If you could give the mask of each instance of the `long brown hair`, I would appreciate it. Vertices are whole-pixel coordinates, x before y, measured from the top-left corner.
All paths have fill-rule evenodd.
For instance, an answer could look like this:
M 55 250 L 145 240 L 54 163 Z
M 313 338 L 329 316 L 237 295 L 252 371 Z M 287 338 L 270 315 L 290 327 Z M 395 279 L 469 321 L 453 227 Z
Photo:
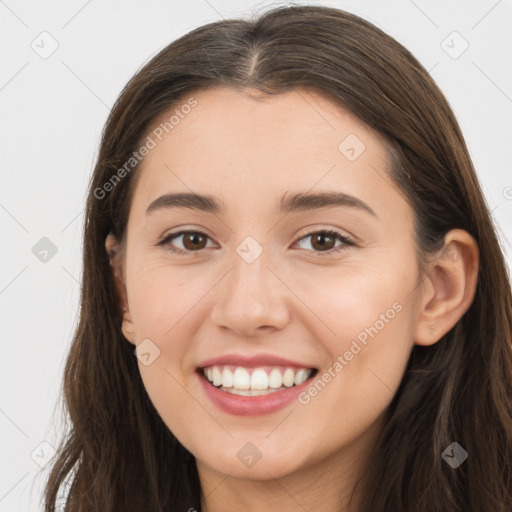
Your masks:
M 119 174 L 160 116 L 198 91 L 217 86 L 255 89 L 271 96 L 298 88 L 312 88 L 346 108 L 384 137 L 391 159 L 390 178 L 400 187 L 413 209 L 419 263 L 442 246 L 445 233 L 454 228 L 466 229 L 476 240 L 481 255 L 476 294 L 470 308 L 440 342 L 428 347 L 414 346 L 402 383 L 387 411 L 386 423 L 360 485 L 364 487 L 361 512 L 510 511 L 512 507 L 512 303 L 509 277 L 500 245 L 464 140 L 451 108 L 426 70 L 402 45 L 367 21 L 338 9 L 316 6 L 277 7 L 252 19 L 224 20 L 199 27 L 164 48 L 129 81 L 111 111 L 103 133 L 99 155 L 90 184 L 84 230 L 84 250 L 80 318 L 66 364 L 63 391 L 71 426 L 59 449 L 46 485 L 45 511 L 53 512 L 58 496 L 67 482 L 65 511 L 132 511 L 200 510 L 200 486 L 194 457 L 176 440 L 153 407 L 143 385 L 134 351 L 121 332 L 122 313 L 104 241 L 110 231 L 123 241 L 137 167 Z M 468 460 L 453 470 L 440 455 L 455 440 L 469 453 Z

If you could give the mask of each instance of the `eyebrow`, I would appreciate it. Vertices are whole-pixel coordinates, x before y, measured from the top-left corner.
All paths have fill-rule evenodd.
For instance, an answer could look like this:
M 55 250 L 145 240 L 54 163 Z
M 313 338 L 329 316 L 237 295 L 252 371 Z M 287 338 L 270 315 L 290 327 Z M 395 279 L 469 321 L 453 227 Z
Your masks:
M 284 194 L 273 213 L 281 213 L 285 214 L 302 211 L 306 211 L 332 207 L 349 207 L 364 211 L 376 217 L 378 217 L 371 207 L 355 196 L 342 192 L 327 191 L 325 192 Z M 224 203 L 214 196 L 191 193 L 169 193 L 161 196 L 151 202 L 146 211 L 146 216 L 158 210 L 175 208 L 182 209 L 190 209 L 213 214 L 223 214 L 227 211 Z

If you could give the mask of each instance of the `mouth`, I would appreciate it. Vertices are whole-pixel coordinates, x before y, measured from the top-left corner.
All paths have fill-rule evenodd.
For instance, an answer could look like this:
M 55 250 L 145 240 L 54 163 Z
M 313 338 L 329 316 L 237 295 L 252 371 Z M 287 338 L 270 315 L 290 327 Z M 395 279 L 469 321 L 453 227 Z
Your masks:
M 268 365 L 256 367 L 237 366 L 236 365 L 214 365 L 198 368 L 198 374 L 212 386 L 223 392 L 244 397 L 258 397 L 280 392 L 295 387 L 300 386 L 313 378 L 319 370 L 315 368 L 295 367 L 284 365 Z
M 233 415 L 244 416 L 255 416 L 273 413 L 293 403 L 304 390 L 308 387 L 319 370 L 306 364 L 268 353 L 249 356 L 237 354 L 226 354 L 203 361 L 196 367 L 196 372 L 205 395 L 212 403 L 223 412 Z
M 197 367 L 196 371 L 206 397 L 218 408 L 223 412 L 232 415 L 248 417 L 260 416 L 276 412 L 296 401 L 298 397 L 311 383 L 318 372 L 317 368 L 307 367 L 291 361 L 279 358 L 263 356 L 248 358 L 241 358 L 237 356 L 227 356 L 206 361 Z

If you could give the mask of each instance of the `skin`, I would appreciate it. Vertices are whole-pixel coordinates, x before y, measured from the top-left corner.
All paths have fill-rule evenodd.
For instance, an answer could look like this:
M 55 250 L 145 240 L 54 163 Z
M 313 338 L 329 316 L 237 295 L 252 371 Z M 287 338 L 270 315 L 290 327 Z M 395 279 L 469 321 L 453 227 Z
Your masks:
M 203 511 L 357 510 L 358 492 L 349 504 L 349 496 L 382 427 L 383 415 L 399 386 L 413 345 L 432 345 L 451 329 L 472 303 L 477 280 L 478 250 L 474 239 L 463 230 L 452 230 L 445 236 L 445 249 L 432 256 L 426 276 L 420 276 L 413 236 L 413 211 L 387 174 L 386 151 L 382 139 L 354 116 L 313 91 L 304 89 L 258 100 L 229 88 L 216 88 L 193 95 L 199 104 L 147 155 L 140 170 L 130 210 L 125 251 L 110 234 L 106 241 L 125 310 L 122 328 L 127 341 L 136 346 L 149 337 L 161 353 L 148 367 L 139 361 L 139 370 L 149 396 L 168 428 L 196 458 L 203 494 Z M 196 374 L 196 366 L 205 359 L 229 353 L 250 355 L 268 353 L 302 362 L 324 374 L 351 346 L 352 341 L 397 302 L 402 308 L 306 405 L 295 401 L 276 413 L 250 417 L 233 416 L 220 410 L 207 398 Z M 365 202 L 377 215 L 345 206 L 276 215 L 273 208 L 284 193 L 343 190 Z M 175 208 L 161 209 L 146 216 L 145 211 L 153 200 L 166 192 L 192 192 L 216 195 L 228 208 L 223 215 Z M 178 236 L 164 247 L 155 245 L 162 236 L 185 228 L 199 230 L 207 236 L 198 255 L 170 253 L 171 245 L 186 251 L 186 237 Z M 308 234 L 332 228 L 357 242 L 328 257 Z M 348 134 L 355 134 L 366 146 L 362 154 L 351 162 L 337 148 Z M 261 245 L 263 253 L 249 265 L 235 249 L 249 235 Z M 236 453 L 249 441 L 261 452 L 261 459 L 250 468 L 241 463 Z M 337 248 L 344 243 L 335 239 L 325 249 Z

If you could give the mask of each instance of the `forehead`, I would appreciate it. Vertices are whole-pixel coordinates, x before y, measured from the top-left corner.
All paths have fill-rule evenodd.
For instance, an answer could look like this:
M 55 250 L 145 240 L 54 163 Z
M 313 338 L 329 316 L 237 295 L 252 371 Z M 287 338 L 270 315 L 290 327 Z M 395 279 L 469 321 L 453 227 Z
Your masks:
M 345 109 L 312 89 L 298 89 L 281 94 L 263 97 L 256 91 L 245 91 L 261 97 L 255 98 L 231 88 L 223 87 L 196 92 L 192 96 L 196 103 L 193 108 L 180 109 L 191 100 L 186 96 L 155 123 L 155 127 L 161 126 L 175 114 L 172 129 L 163 132 L 160 141 L 153 135 L 155 144 L 140 166 L 134 200 L 142 208 L 162 193 L 172 191 L 210 193 L 226 199 L 227 204 L 259 198 L 260 205 L 266 198 L 272 197 L 273 202 L 286 191 L 306 191 L 314 188 L 343 190 L 372 200 L 377 204 L 382 201 L 382 191 L 373 193 L 371 189 L 387 187 L 393 190 L 393 185 L 387 175 L 387 152 L 381 137 Z

